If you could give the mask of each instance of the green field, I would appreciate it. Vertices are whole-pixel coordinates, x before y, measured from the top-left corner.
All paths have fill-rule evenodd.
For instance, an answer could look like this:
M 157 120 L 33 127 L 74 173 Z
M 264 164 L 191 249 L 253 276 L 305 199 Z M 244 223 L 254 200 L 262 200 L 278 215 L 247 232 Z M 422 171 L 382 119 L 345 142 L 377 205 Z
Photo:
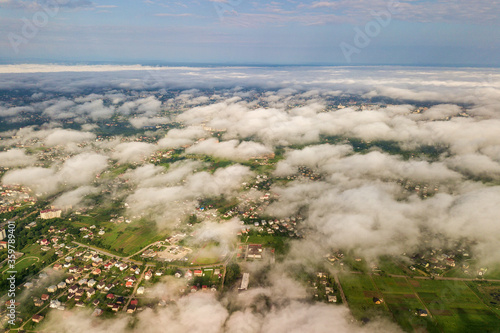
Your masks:
M 108 232 L 102 236 L 102 243 L 110 247 L 114 250 L 129 255 L 134 253 L 154 242 L 165 238 L 168 233 L 160 233 L 155 229 L 157 228 L 144 225 L 130 224 L 123 223 L 113 228 L 112 232 Z
M 391 315 L 387 311 L 384 305 L 380 304 L 374 304 L 373 297 L 383 297 L 378 293 L 377 293 L 369 276 L 364 274 L 347 274 L 349 273 L 340 275 L 340 281 L 348 303 L 352 313 L 357 319 L 370 318 L 381 316 L 387 316 Z
M 356 318 L 371 318 L 379 313 L 391 316 L 405 331 L 450 332 L 500 332 L 500 316 L 495 304 L 500 296 L 500 284 L 457 281 L 450 280 L 410 279 L 373 275 L 373 284 L 368 274 L 344 274 L 339 277 L 350 308 Z M 416 315 L 417 309 L 429 309 L 429 316 L 421 317 Z M 372 297 L 383 298 L 385 304 L 377 305 L 373 304 Z

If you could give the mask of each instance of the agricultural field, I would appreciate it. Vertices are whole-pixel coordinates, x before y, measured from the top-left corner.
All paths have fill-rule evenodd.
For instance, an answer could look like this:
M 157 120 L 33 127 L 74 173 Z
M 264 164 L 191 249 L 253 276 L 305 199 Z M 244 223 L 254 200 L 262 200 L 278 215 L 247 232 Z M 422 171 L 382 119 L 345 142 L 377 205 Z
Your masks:
M 379 276 L 362 274 L 344 274 L 339 277 L 347 298 L 349 307 L 356 318 L 372 318 L 373 314 L 387 313 L 406 331 L 449 332 L 500 332 L 500 316 L 495 304 L 495 296 L 500 295 L 500 284 L 469 282 L 449 280 L 416 279 Z M 384 302 L 375 306 L 373 302 L 373 297 L 381 298 Z M 416 315 L 419 310 L 429 311 L 427 316 Z M 373 311 L 378 308 L 378 312 Z
M 369 276 L 365 274 L 343 274 L 339 276 L 342 287 L 347 299 L 348 304 L 354 317 L 360 320 L 366 321 L 368 319 L 384 316 L 391 316 L 383 304 L 375 304 L 373 301 L 373 297 L 381 298 L 381 295 L 376 290 Z
M 114 227 L 110 232 L 106 232 L 102 237 L 102 243 L 111 249 L 127 255 L 130 255 L 136 252 L 155 241 L 166 239 L 167 233 L 158 233 L 155 228 L 151 228 L 141 225 L 123 223 Z

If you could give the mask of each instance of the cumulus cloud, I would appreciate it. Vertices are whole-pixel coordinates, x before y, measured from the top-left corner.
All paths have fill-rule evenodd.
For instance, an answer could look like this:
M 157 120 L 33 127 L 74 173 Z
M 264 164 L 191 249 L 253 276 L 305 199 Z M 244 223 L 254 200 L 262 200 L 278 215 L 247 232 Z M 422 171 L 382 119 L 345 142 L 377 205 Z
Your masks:
M 74 186 L 79 186 L 91 183 L 100 172 L 104 171 L 107 167 L 108 156 L 92 153 L 83 153 L 67 159 L 59 168 L 55 167 L 49 168 L 35 167 L 13 170 L 6 173 L 2 179 L 3 184 L 20 184 L 28 186 L 38 194 L 52 194 L 64 188 L 70 188 Z
M 156 149 L 155 145 L 143 142 L 125 142 L 117 145 L 112 155 L 113 158 L 118 160 L 121 163 L 136 163 L 142 161 L 151 155 L 152 152 Z
M 248 141 L 239 142 L 236 140 L 223 141 L 221 142 L 215 138 L 211 138 L 206 140 L 201 141 L 185 150 L 187 154 L 204 154 L 227 159 L 244 160 L 261 157 L 261 156 L 271 154 L 273 151 L 269 148 L 259 143 Z
M 60 196 L 53 202 L 53 206 L 64 209 L 71 208 L 75 208 L 79 206 L 82 202 L 85 196 L 98 192 L 98 189 L 91 186 L 83 186 L 74 190 L 66 192 Z
M 58 129 L 48 135 L 45 139 L 45 144 L 49 146 L 53 146 L 62 145 L 73 143 L 78 143 L 95 139 L 96 136 L 92 133 L 73 130 L 62 129 Z
M 15 148 L 0 153 L 0 166 L 5 167 L 19 167 L 26 166 L 34 164 L 38 160 L 33 156 L 27 155 L 25 149 L 19 149 Z
M 213 174 L 202 172 L 192 173 L 193 168 L 198 166 L 192 163 L 186 164 L 178 162 L 171 171 L 161 174 L 162 167 L 147 166 L 129 174 L 139 185 L 137 189 L 127 197 L 126 201 L 130 208 L 131 214 L 140 215 L 148 215 L 155 219 L 161 227 L 171 227 L 180 221 L 182 217 L 194 211 L 198 199 L 205 197 L 215 197 L 234 194 L 245 180 L 253 174 L 248 167 L 237 165 L 217 169 Z M 174 181 L 181 181 L 176 185 Z
M 158 146 L 166 148 L 179 148 L 186 145 L 191 145 L 197 140 L 209 136 L 209 132 L 205 131 L 201 126 L 190 126 L 185 128 L 179 129 L 172 129 L 167 132 L 166 136 L 158 141 Z

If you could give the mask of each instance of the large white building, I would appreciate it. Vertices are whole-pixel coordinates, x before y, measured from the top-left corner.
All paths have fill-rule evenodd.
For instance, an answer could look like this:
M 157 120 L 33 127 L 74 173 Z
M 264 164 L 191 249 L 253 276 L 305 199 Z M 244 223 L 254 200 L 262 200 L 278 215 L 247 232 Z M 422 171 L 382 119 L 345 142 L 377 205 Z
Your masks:
M 249 273 L 244 273 L 243 276 L 241 283 L 241 284 L 238 290 L 241 291 L 246 290 L 248 289 L 249 281 Z
M 48 209 L 40 212 L 40 218 L 45 219 L 60 218 L 61 216 L 62 210 L 58 209 Z

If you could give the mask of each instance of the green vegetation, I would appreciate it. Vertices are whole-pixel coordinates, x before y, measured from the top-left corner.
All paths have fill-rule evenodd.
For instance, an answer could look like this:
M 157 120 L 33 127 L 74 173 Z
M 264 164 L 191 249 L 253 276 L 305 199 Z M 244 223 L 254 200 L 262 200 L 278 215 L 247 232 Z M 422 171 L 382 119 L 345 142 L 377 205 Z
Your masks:
M 241 273 L 240 266 L 236 263 L 229 263 L 231 264 L 227 265 L 225 278 L 224 283 L 225 286 L 230 286 L 234 284 L 240 277 Z
M 102 236 L 102 240 L 93 243 L 97 246 L 100 245 L 127 255 L 130 255 L 138 251 L 148 245 L 154 242 L 165 238 L 167 234 L 166 232 L 158 232 L 155 222 L 149 222 L 142 220 L 131 224 L 123 223 L 114 227 L 111 232 L 108 232 Z
M 242 235 L 241 238 L 242 241 L 251 244 L 261 244 L 266 247 L 274 248 L 277 255 L 281 255 L 286 253 L 289 248 L 289 237 L 280 235 L 264 235 L 258 234 L 251 232 L 249 232 L 248 236 Z
M 412 279 L 363 274 L 345 273 L 340 276 L 341 283 L 347 298 L 349 306 L 354 316 L 359 319 L 370 318 L 381 315 L 390 315 L 406 331 L 411 332 L 417 330 L 424 329 L 429 332 L 496 332 L 500 321 L 496 300 L 500 298 L 500 284 L 480 282 L 469 282 L 450 280 Z M 417 310 L 429 310 L 428 316 L 419 316 Z M 382 304 L 374 304 L 373 297 L 384 299 Z

